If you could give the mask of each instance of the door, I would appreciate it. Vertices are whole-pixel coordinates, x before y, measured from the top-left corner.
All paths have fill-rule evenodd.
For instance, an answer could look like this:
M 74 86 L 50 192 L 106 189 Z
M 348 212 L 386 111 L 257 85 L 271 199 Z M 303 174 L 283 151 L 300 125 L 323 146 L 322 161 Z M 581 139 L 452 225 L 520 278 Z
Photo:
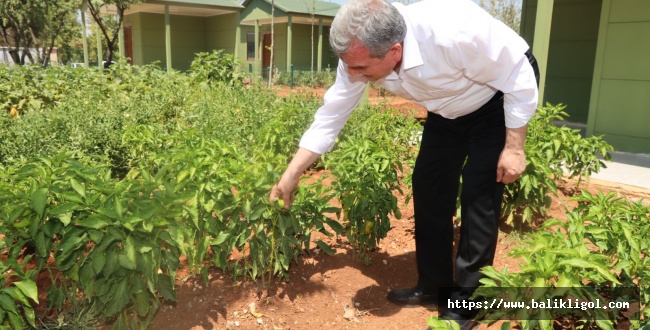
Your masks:
M 133 65 L 133 52 L 132 31 L 132 27 L 130 26 L 124 26 L 124 32 L 125 52 L 125 56 L 127 60 L 130 65 Z
M 267 33 L 263 35 L 263 40 L 262 44 L 263 48 L 262 55 L 262 75 L 264 78 L 268 78 L 269 68 L 271 65 L 271 33 Z

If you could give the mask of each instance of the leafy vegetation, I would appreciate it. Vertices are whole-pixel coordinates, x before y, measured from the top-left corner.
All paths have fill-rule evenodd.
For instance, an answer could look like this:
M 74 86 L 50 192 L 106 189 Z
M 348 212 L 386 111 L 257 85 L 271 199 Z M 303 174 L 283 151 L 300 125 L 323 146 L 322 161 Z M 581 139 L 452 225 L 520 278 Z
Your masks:
M 21 277 L 11 283 L 32 283 L 39 272 L 52 273 L 47 304 L 63 316 L 68 305 L 97 314 L 118 329 L 148 325 L 162 300 L 175 300 L 174 281 L 181 257 L 186 255 L 191 272 L 207 281 L 209 269 L 220 268 L 236 278 L 286 278 L 291 263 L 312 244 L 331 254 L 330 247 L 312 234 L 345 235 L 344 225 L 337 220 L 341 210 L 328 203 L 338 193 L 321 181 L 300 185 L 291 211 L 268 202 L 268 193 L 297 147 L 297 142 L 310 123 L 319 100 L 305 94 L 281 99 L 254 83 L 245 87 L 229 68 L 234 59 L 216 53 L 199 55 L 188 74 L 165 72 L 155 66 L 131 67 L 121 61 L 107 70 L 23 67 L 1 70 L 0 83 L 5 111 L 0 119 L 2 144 L 0 154 L 4 168 L 0 183 L 0 233 L 7 260 L 15 260 L 5 274 Z M 17 289 L 6 285 L 12 305 L 4 303 L 5 325 L 35 323 L 31 286 L 13 284 Z M 386 180 L 389 188 L 397 185 L 393 154 L 384 154 L 380 174 L 354 182 Z M 384 136 L 375 147 L 392 150 L 393 141 Z M 372 216 L 383 218 L 384 236 L 389 224 L 382 208 Z M 63 321 L 59 324 L 71 324 L 80 320 Z
M 371 252 L 390 229 L 390 219 L 400 216 L 396 195 L 406 183 L 418 142 L 419 124 L 413 119 L 387 109 L 361 108 L 354 112 L 331 154 L 326 155 L 314 168 L 333 177 L 332 184 L 323 184 L 325 176 L 300 184 L 290 211 L 268 200 L 268 192 L 289 161 L 320 100 L 307 93 L 278 98 L 258 83 L 242 84 L 233 59 L 218 52 L 200 55 L 187 74 L 163 71 L 157 66 L 132 67 L 121 61 L 106 70 L 88 69 L 19 67 L 11 69 L 0 66 L 0 166 L 0 245 L 5 256 L 0 293 L 0 326 L 15 328 L 34 327 L 38 322 L 53 327 L 96 321 L 75 317 L 72 309 L 93 315 L 117 329 L 146 327 L 162 302 L 175 300 L 174 281 L 183 255 L 187 258 L 190 273 L 208 282 L 209 270 L 219 268 L 236 279 L 249 278 L 269 281 L 288 278 L 289 268 L 303 252 L 316 246 L 326 253 L 334 253 L 320 236 L 344 235 L 364 261 L 370 262 Z M 533 255 L 574 279 L 587 270 L 585 280 L 601 283 L 628 284 L 647 279 L 647 264 L 639 251 L 647 251 L 647 229 L 636 222 L 647 223 L 647 211 L 641 204 L 604 218 L 595 217 L 601 210 L 592 210 L 586 205 L 619 205 L 606 198 L 591 196 L 584 200 L 575 218 L 594 217 L 573 240 L 563 240 L 559 233 L 547 232 L 539 239 L 549 246 L 568 245 L 564 254 L 548 248 L 535 250 Z M 556 189 L 553 180 L 567 170 L 576 175 L 587 175 L 602 166 L 594 150 L 606 155 L 610 148 L 598 138 L 582 139 L 573 131 L 552 126 L 551 120 L 562 116 L 562 106 L 542 108 L 531 125 L 529 159 L 532 165 L 521 184 L 508 193 L 505 208 L 512 214 L 545 214 L 546 194 Z M 51 274 L 47 302 L 52 314 L 35 316 L 34 309 L 40 301 L 34 280 L 42 271 Z M 511 280 L 555 282 L 555 273 L 532 271 Z M 578 238 L 581 234 L 594 242 L 601 254 L 593 254 Z M 329 204 L 334 197 L 342 203 L 340 208 Z M 577 231 L 577 223 L 561 232 Z M 68 319 L 50 319 L 54 313 Z M 640 214 L 627 219 L 622 213 Z M 597 229 L 605 226 L 614 230 L 604 232 Z
M 596 196 L 584 191 L 574 198 L 580 204 L 567 212 L 568 221 L 553 219 L 545 222 L 542 231 L 533 232 L 525 241 L 524 245 L 512 251 L 511 256 L 522 260 L 520 272 L 511 272 L 506 269 L 498 271 L 491 266 L 482 270 L 487 277 L 482 280 L 483 285 L 475 294 L 487 300 L 502 299 L 509 301 L 542 301 L 559 299 L 586 302 L 603 301 L 602 306 L 607 302 L 630 302 L 630 307 L 618 309 L 581 308 L 501 309 L 493 312 L 488 318 L 514 320 L 524 328 L 551 329 L 556 320 L 563 320 L 586 328 L 615 329 L 619 321 L 629 320 L 631 328 L 638 329 L 650 319 L 650 296 L 648 284 L 650 280 L 650 265 L 644 255 L 650 245 L 648 234 L 650 230 L 650 207 L 640 202 L 628 202 L 612 193 L 606 195 L 600 192 Z
M 334 82 L 336 72 L 328 68 L 321 71 L 306 71 L 298 70 L 293 72 L 281 72 L 276 70 L 273 76 L 273 83 L 277 85 L 292 86 L 305 86 L 313 88 L 329 88 Z
M 582 178 L 588 178 L 591 174 L 599 171 L 604 165 L 603 160 L 611 160 L 609 152 L 614 149 L 599 136 L 583 138 L 578 130 L 563 126 L 557 126 L 552 123 L 556 120 L 564 120 L 567 115 L 564 111 L 565 105 L 547 106 L 539 108 L 529 123 L 525 149 L 527 160 L 527 167 L 521 178 L 514 183 L 506 186 L 502 210 L 502 214 L 507 224 L 514 224 L 516 220 L 520 223 L 535 224 L 535 219 L 542 219 L 547 215 L 550 204 L 550 193 L 557 194 L 556 180 L 566 175 L 571 178 L 579 178 L 576 185 L 578 189 Z

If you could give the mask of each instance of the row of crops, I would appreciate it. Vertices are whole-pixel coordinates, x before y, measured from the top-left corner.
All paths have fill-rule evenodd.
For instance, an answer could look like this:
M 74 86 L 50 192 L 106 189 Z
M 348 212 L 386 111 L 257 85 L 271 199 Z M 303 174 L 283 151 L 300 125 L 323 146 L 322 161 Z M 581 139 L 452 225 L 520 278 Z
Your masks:
M 281 98 L 257 83 L 243 85 L 237 75 L 223 69 L 221 53 L 199 56 L 189 73 L 166 72 L 155 66 L 132 67 L 121 62 L 106 70 L 64 68 L 0 67 L 0 169 L 0 225 L 3 286 L 0 290 L 0 327 L 19 329 L 46 325 L 48 315 L 59 315 L 72 306 L 91 306 L 103 323 L 110 323 L 116 329 L 147 328 L 162 302 L 175 300 L 175 280 L 182 256 L 187 258 L 190 273 L 207 280 L 210 271 L 218 269 L 237 279 L 251 278 L 265 282 L 288 277 L 289 268 L 305 249 L 316 246 L 328 254 L 333 252 L 319 237 L 343 234 L 363 261 L 370 262 L 373 250 L 390 228 L 390 217 L 400 217 L 396 193 L 409 194 L 409 165 L 417 148 L 418 121 L 393 111 L 370 107 L 357 109 L 339 137 L 336 148 L 313 166 L 335 178 L 328 186 L 319 181 L 300 185 L 291 211 L 268 202 L 270 187 L 279 178 L 321 100 L 305 93 Z M 558 249 L 573 250 L 580 255 L 557 256 L 577 259 L 592 255 L 601 265 L 556 261 L 557 270 L 516 274 L 487 271 L 488 276 L 500 282 L 545 279 L 545 284 L 554 286 L 560 274 L 573 274 L 574 284 L 586 281 L 611 286 L 648 283 L 647 262 L 642 257 L 648 246 L 648 208 L 640 203 L 631 210 L 618 205 L 621 215 L 610 212 L 578 228 L 580 220 L 597 211 L 575 210 L 575 224 L 562 223 L 563 231 L 541 230 L 529 239 L 546 239 Z M 547 211 L 548 195 L 556 189 L 554 180 L 567 168 L 574 175 L 587 175 L 602 166 L 598 158 L 612 149 L 598 138 L 584 139 L 571 130 L 550 125 L 551 120 L 564 117 L 561 106 L 542 107 L 530 128 L 528 153 L 530 165 L 524 178 L 507 188 L 504 219 L 511 224 L 522 222 L 537 226 Z M 592 240 L 598 249 L 579 250 L 575 247 L 584 240 L 565 238 L 569 232 Z M 44 287 L 35 285 L 37 275 L 46 273 L 50 283 Z M 628 223 L 617 231 L 597 232 L 612 224 Z M 582 277 L 586 270 L 596 269 L 600 276 Z M 332 197 L 341 202 L 341 208 L 330 205 Z M 540 248 L 537 253 L 553 253 L 554 249 Z M 624 237 L 638 243 L 624 244 Z M 602 205 L 600 200 L 583 205 Z M 611 203 L 623 203 L 610 196 Z M 555 246 L 557 242 L 574 245 Z

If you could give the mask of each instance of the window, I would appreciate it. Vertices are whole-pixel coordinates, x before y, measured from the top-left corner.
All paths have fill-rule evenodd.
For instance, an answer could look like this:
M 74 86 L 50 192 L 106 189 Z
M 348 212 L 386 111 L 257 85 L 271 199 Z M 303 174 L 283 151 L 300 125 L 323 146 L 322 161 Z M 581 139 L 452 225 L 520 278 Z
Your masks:
M 247 32 L 247 56 L 249 60 L 254 60 L 256 56 L 254 55 L 256 54 L 255 47 L 255 33 L 253 32 Z

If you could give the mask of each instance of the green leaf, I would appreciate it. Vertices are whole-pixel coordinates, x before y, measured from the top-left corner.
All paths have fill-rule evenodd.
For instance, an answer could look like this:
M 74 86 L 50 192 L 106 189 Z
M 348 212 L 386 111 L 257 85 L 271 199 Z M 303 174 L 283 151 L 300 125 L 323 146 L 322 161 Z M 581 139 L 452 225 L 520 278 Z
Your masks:
M 265 210 L 266 212 L 266 208 L 262 206 L 259 207 L 253 211 L 250 217 L 250 220 L 256 220 L 262 215 Z
M 220 232 L 215 239 L 210 242 L 210 245 L 220 245 L 224 243 L 230 236 L 230 234 L 226 232 Z
M 158 278 L 157 289 L 163 298 L 163 299 L 171 301 L 176 301 L 176 295 L 175 295 L 173 279 L 169 275 L 165 274 L 161 274 Z
M 179 172 L 177 176 L 177 183 L 180 183 L 190 174 L 188 170 L 183 170 Z
M 39 303 L 38 296 L 38 291 L 37 286 L 35 282 L 28 279 L 23 280 L 18 282 L 14 282 L 14 285 L 26 296 L 31 299 L 38 304 Z
M 85 198 L 86 196 L 86 190 L 84 185 L 78 182 L 73 178 L 71 178 L 70 181 L 72 188 L 81 196 Z
M 336 253 L 331 247 L 321 240 L 318 240 L 315 244 L 325 253 L 330 256 L 335 254 Z
M 31 202 L 32 209 L 40 216 L 38 217 L 42 217 L 43 215 L 44 210 L 47 204 L 48 194 L 48 190 L 45 188 L 40 188 L 33 193 L 30 198 Z
M 331 219 L 327 219 L 327 220 L 323 221 L 327 224 L 338 234 L 345 232 L 345 230 L 341 224 L 337 221 Z
M 11 287 L 4 287 L 3 292 L 9 295 L 13 300 L 18 302 L 19 303 L 23 306 L 31 306 L 31 304 L 29 300 L 21 290 L 14 286 L 9 286 Z
M 599 318 L 596 320 L 596 324 L 597 324 L 599 329 L 608 330 L 613 330 L 615 329 L 613 325 L 611 320 L 606 320 Z
M 149 311 L 149 306 L 152 305 L 147 291 L 144 290 L 136 294 L 136 297 L 135 306 L 138 314 L 143 317 L 146 316 Z
M 36 328 L 35 321 L 35 314 L 34 309 L 28 306 L 23 306 L 23 311 L 28 322 L 33 328 Z
M 79 209 L 79 208 L 78 204 L 72 203 L 62 203 L 52 208 L 47 212 L 52 215 L 58 215 L 71 212 L 72 211 Z
M 76 221 L 75 225 L 82 227 L 97 229 L 101 229 L 107 227 L 110 223 L 101 215 L 97 214 L 93 214 L 87 218 L 80 221 Z
M 540 309 L 539 311 L 539 315 L 537 316 L 539 321 L 540 329 L 545 330 L 551 330 L 553 321 L 548 310 L 546 309 Z
M 110 292 L 110 298 L 107 302 L 106 308 L 104 311 L 107 316 L 112 316 L 122 311 L 123 309 L 129 302 L 131 294 L 130 290 L 127 290 L 128 283 L 126 278 L 121 278 L 116 285 L 112 286 L 112 290 Z
M 17 206 L 16 208 L 11 211 L 8 218 L 6 222 L 11 223 L 15 222 L 18 218 L 22 216 L 28 208 L 23 206 Z
M 12 313 L 8 313 L 8 315 L 12 330 L 13 329 L 25 329 L 25 325 L 23 321 L 23 319 L 20 315 Z
M 72 220 L 72 212 L 69 212 L 61 214 L 58 217 L 62 224 L 67 227 L 71 222 Z
M 0 292 L 0 308 L 5 311 L 9 312 L 10 316 L 12 314 L 18 314 L 18 310 L 12 298 L 7 294 L 3 292 Z
M 121 201 L 117 196 L 114 196 L 114 202 L 116 214 L 118 215 L 118 219 L 120 219 L 121 221 L 123 214 L 123 210 L 122 206 Z
M 440 319 L 439 318 L 434 316 L 431 316 L 425 320 L 428 326 L 431 330 L 460 330 L 460 326 L 457 322 L 448 320 Z
M 594 269 L 605 278 L 613 283 L 620 284 L 620 283 L 613 275 L 608 269 L 600 265 L 585 260 L 574 258 L 570 258 L 572 259 L 563 260 L 558 263 L 560 265 L 567 265 L 572 267 L 581 268 L 589 268 Z
M 106 262 L 106 256 L 102 253 L 97 253 L 93 256 L 92 263 L 92 268 L 95 274 L 100 274 L 102 271 Z
M 137 265 L 136 264 L 135 250 L 135 246 L 133 237 L 129 236 L 123 243 L 123 249 L 122 253 L 118 257 L 118 261 L 121 266 L 128 269 L 135 270 Z

